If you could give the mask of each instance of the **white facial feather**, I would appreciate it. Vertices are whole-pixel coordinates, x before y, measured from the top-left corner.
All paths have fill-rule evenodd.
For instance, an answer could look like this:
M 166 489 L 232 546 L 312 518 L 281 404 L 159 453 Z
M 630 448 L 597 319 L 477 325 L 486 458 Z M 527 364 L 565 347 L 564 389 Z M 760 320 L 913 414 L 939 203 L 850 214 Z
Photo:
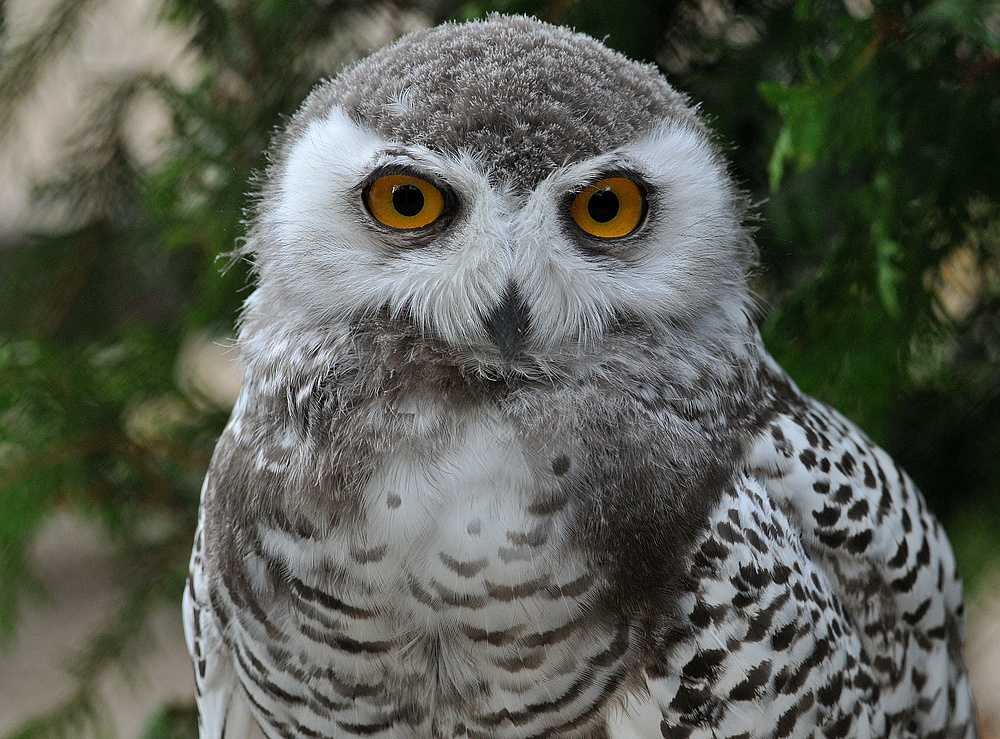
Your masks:
M 549 348 L 560 342 L 585 343 L 599 335 L 605 323 L 620 312 L 638 315 L 654 326 L 671 319 L 689 320 L 716 307 L 737 323 L 746 303 L 743 272 L 736 253 L 743 233 L 733 190 L 704 133 L 671 121 L 634 143 L 553 174 L 532 193 L 518 221 L 518 255 L 516 277 L 530 307 L 538 342 Z M 656 189 L 649 196 L 649 213 L 643 226 L 604 256 L 587 256 L 574 237 L 574 227 L 567 217 L 566 193 L 576 192 L 604 176 L 606 172 L 622 167 L 637 171 Z
M 423 331 L 476 355 L 490 348 L 491 338 L 482 323 L 510 283 L 516 285 L 528 307 L 531 328 L 524 347 L 534 353 L 580 353 L 593 345 L 617 315 L 638 316 L 653 326 L 669 320 L 689 321 L 716 314 L 729 324 L 738 323 L 747 302 L 743 269 L 738 253 L 743 235 L 736 195 L 705 133 L 683 122 L 668 122 L 633 143 L 554 172 L 528 194 L 516 194 L 500 173 L 488 171 L 486 163 L 467 155 L 452 156 L 417 146 L 400 147 L 353 122 L 336 107 L 326 117 L 313 121 L 293 145 L 279 176 L 277 205 L 262 213 L 261 224 L 270 231 L 273 243 L 259 245 L 260 289 L 277 296 L 283 315 L 302 310 L 313 321 L 344 321 L 387 308 L 391 316 L 408 315 Z M 362 203 L 362 186 L 372 170 L 393 163 L 447 184 L 458 197 L 458 214 L 442 231 L 407 246 L 378 227 Z M 584 238 L 567 215 L 572 195 L 614 170 L 635 171 L 650 184 L 648 216 L 636 233 L 611 245 L 608 254 L 595 255 L 582 249 Z
M 344 320 L 387 307 L 394 316 L 407 311 L 420 327 L 456 344 L 475 345 L 487 340 L 480 319 L 501 296 L 513 257 L 509 244 L 509 205 L 468 158 L 454 159 L 417 147 L 398 147 L 354 124 L 336 108 L 328 118 L 314 122 L 292 150 L 281 178 L 279 205 L 263 218 L 276 236 L 275 250 L 262 253 L 261 284 L 264 288 L 273 279 L 281 293 L 312 314 L 326 320 Z M 361 187 L 373 168 L 396 162 L 445 181 L 461 195 L 464 216 L 430 243 L 404 249 L 382 237 L 363 205 Z

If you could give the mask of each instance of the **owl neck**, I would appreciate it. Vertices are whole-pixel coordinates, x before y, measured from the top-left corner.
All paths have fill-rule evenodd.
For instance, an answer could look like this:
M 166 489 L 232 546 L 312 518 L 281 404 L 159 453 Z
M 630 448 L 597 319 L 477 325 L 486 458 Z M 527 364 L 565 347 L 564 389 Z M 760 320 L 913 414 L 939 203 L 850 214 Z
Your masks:
M 747 446 L 765 422 L 757 332 L 750 322 L 709 333 L 696 323 L 665 325 L 656 330 L 631 323 L 608 335 L 595 351 L 540 375 L 487 376 L 454 359 L 445 347 L 403 326 L 346 323 L 312 328 L 247 312 L 241 337 L 247 383 L 212 466 L 218 479 L 238 482 L 247 476 L 241 459 L 258 456 L 262 444 L 290 471 L 280 480 L 264 469 L 265 480 L 254 486 L 253 514 L 288 518 L 300 530 L 323 529 L 363 520 L 364 486 L 398 454 L 437 455 L 480 423 L 497 423 L 529 456 L 551 448 L 555 440 L 571 452 L 573 472 L 559 478 L 567 499 L 574 499 L 577 543 L 585 552 L 616 552 L 610 560 L 597 562 L 622 589 L 613 596 L 639 610 L 666 594 L 650 594 L 647 582 L 663 583 L 664 593 L 674 587 L 678 562 L 686 553 L 698 526 L 740 470 Z M 233 491 L 217 505 L 231 505 L 233 520 L 239 521 L 246 503 Z M 310 482 L 289 487 L 283 480 Z M 664 545 L 662 531 L 674 532 Z
M 509 365 L 453 346 L 425 333 L 408 320 L 380 314 L 355 320 L 318 321 L 304 311 L 281 310 L 279 315 L 264 309 L 256 294 L 249 299 L 240 325 L 239 348 L 245 376 L 257 386 L 256 393 L 269 390 L 284 395 L 289 387 L 337 386 L 341 395 L 369 398 L 432 392 L 468 399 L 504 396 L 526 389 L 572 385 L 593 379 L 628 396 L 637 384 L 681 387 L 686 398 L 756 376 L 761 359 L 759 333 L 744 311 L 710 307 L 684 320 L 665 321 L 656 326 L 626 316 L 587 346 L 564 346 L 527 352 Z

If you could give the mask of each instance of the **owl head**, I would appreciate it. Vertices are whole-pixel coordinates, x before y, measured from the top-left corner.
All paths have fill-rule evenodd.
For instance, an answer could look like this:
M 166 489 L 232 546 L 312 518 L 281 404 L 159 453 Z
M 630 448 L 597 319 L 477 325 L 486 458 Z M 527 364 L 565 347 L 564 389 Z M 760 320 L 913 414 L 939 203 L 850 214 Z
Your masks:
M 275 143 L 244 251 L 252 255 L 259 286 L 245 309 L 254 326 L 277 324 L 313 332 L 362 324 L 378 315 L 383 326 L 405 326 L 461 360 L 494 371 L 513 371 L 543 357 L 549 362 L 595 352 L 610 338 L 637 330 L 658 335 L 681 327 L 708 336 L 746 323 L 746 275 L 755 255 L 743 223 L 744 203 L 704 125 L 683 96 L 671 88 L 654 67 L 633 62 L 586 36 L 523 17 L 495 17 L 477 23 L 450 24 L 410 34 L 316 87 Z

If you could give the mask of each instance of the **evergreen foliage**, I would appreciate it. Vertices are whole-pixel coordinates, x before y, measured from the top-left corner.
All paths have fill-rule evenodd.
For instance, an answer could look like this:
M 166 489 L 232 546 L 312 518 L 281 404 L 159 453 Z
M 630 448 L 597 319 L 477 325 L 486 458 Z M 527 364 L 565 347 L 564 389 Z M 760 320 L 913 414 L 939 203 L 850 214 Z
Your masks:
M 17 639 L 17 614 L 26 594 L 38 591 L 27 554 L 40 529 L 55 511 L 69 509 L 98 520 L 116 547 L 126 599 L 101 632 L 81 648 L 72 671 L 78 688 L 58 710 L 22 728 L 19 738 L 104 732 L 95 679 L 110 666 L 127 666 L 141 646 L 149 608 L 160 601 L 179 603 L 204 471 L 227 412 L 179 386 L 174 366 L 183 341 L 197 331 L 230 336 L 249 280 L 245 263 L 220 270 L 240 235 L 247 190 L 275 126 L 293 112 L 317 78 L 360 52 L 359 31 L 396 13 L 419 14 L 428 24 L 493 12 L 526 12 L 588 32 L 633 57 L 661 64 L 673 84 L 701 103 L 741 181 L 758 204 L 761 268 L 756 279 L 766 343 L 805 391 L 825 399 L 857 421 L 911 473 L 947 527 L 971 586 L 1000 550 L 1000 96 L 1000 5 L 978 0 L 605 0 L 503 0 L 366 2 L 362 0 L 165 0 L 165 22 L 191 27 L 201 75 L 193 85 L 142 73 L 100 87 L 62 175 L 38 186 L 37 206 L 64 213 L 62 228 L 10 236 L 0 247 L 0 639 Z M 19 106 L 78 29 L 95 0 L 60 0 L 30 38 L 13 44 L 0 9 L 0 143 L 17 141 Z M 152 97 L 169 111 L 173 129 L 164 154 L 153 166 L 141 162 L 127 141 L 126 122 L 137 101 Z M 168 706 L 150 719 L 148 737 L 195 736 L 190 711 Z

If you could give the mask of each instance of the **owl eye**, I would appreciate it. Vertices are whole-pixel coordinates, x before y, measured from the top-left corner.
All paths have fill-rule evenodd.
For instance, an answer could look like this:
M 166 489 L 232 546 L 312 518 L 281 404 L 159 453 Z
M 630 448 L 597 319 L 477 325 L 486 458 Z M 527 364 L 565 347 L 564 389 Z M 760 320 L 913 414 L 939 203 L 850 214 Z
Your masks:
M 368 210 L 377 221 L 391 228 L 400 230 L 417 229 L 428 226 L 438 219 L 444 209 L 444 197 L 439 189 L 427 181 L 417 177 L 401 174 L 388 174 L 375 179 L 363 192 L 364 201 Z
M 632 233 L 641 223 L 645 209 L 645 196 L 637 183 L 624 177 L 609 177 L 596 182 L 575 196 L 571 208 L 571 215 L 576 224 L 588 234 L 601 238 L 619 238 Z

